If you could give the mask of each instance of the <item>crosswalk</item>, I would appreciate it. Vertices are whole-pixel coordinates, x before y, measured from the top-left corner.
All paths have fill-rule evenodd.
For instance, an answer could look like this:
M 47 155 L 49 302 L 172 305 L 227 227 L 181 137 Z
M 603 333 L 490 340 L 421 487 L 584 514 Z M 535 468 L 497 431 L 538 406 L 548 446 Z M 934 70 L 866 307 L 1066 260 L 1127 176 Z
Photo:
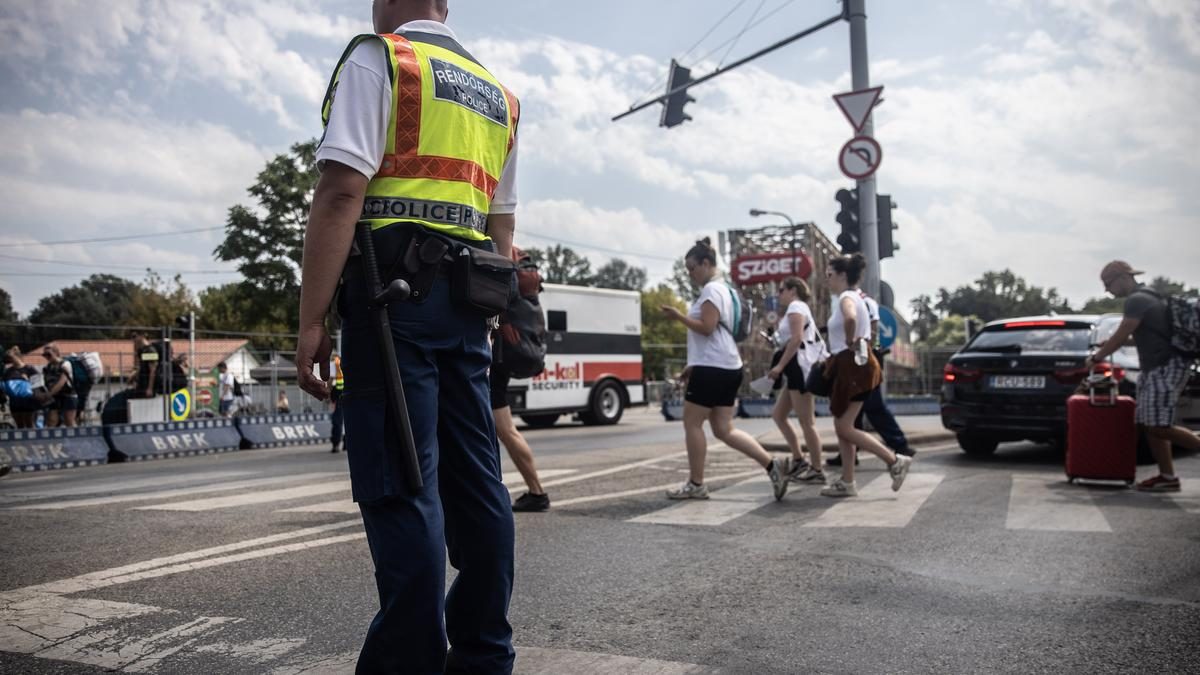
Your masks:
M 31 484 L 0 495 L 0 511 L 61 511 L 112 508 L 135 512 L 215 513 L 257 508 L 283 514 L 314 514 L 357 515 L 358 507 L 352 500 L 350 483 L 344 470 L 257 477 L 251 472 L 211 472 L 156 481 L 138 479 L 122 483 L 112 480 L 60 487 Z M 543 485 L 555 488 L 555 511 L 566 512 L 605 503 L 621 507 L 613 509 L 616 518 L 635 526 L 722 527 L 775 504 L 768 479 L 762 470 L 728 471 L 738 465 L 719 466 L 709 478 L 711 499 L 667 502 L 662 491 L 678 483 L 648 484 L 646 479 L 664 475 L 675 456 L 592 471 L 567 468 L 542 470 Z M 997 474 L 995 479 L 1007 481 L 1007 499 L 986 500 L 986 508 L 1005 508 L 993 521 L 1007 530 L 1100 533 L 1114 532 L 1107 510 L 1129 507 L 1131 499 L 1158 499 L 1188 514 L 1200 514 L 1200 481 L 1184 481 L 1181 493 L 1149 496 L 1118 489 L 1096 490 L 1069 484 L 1057 473 L 1026 473 Z M 803 528 L 910 528 L 921 510 L 939 502 L 939 491 L 948 479 L 946 473 L 930 470 L 912 472 L 900 492 L 891 491 L 891 478 L 884 472 L 863 471 L 859 476 L 859 496 L 836 500 L 820 496 L 816 485 L 795 486 L 779 507 L 804 511 L 794 524 Z M 525 488 L 518 473 L 502 476 L 514 496 Z M 603 492 L 595 492 L 592 486 L 598 477 L 610 477 Z M 627 478 L 637 487 L 623 486 L 617 475 L 623 471 L 634 472 Z M 951 497 L 943 497 L 939 508 L 945 509 Z

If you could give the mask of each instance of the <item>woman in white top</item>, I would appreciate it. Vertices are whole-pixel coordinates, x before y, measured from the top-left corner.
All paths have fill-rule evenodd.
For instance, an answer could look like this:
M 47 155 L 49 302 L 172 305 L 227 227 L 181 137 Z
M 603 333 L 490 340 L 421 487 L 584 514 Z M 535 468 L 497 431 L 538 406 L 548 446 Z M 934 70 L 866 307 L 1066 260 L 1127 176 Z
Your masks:
M 896 454 L 873 436 L 856 428 L 854 423 L 865 400 L 882 382 L 880 366 L 869 348 L 870 322 L 867 306 L 860 293 L 855 288 L 866 266 L 864 256 L 857 254 L 832 259 L 826 272 L 831 292 L 836 298 L 828 326 L 829 348 L 833 355 L 827 363 L 825 373 L 826 379 L 831 379 L 830 408 L 835 420 L 843 473 L 840 478 L 824 488 L 820 494 L 831 497 L 857 496 L 857 488 L 854 478 L 855 447 L 871 452 L 886 463 L 892 478 L 892 490 L 899 490 L 906 477 L 911 461 L 909 457 Z
M 771 479 L 776 500 L 786 493 L 789 467 L 786 460 L 776 460 L 751 436 L 733 427 L 733 408 L 742 379 L 742 362 L 732 330 L 736 302 L 730 289 L 719 276 L 715 251 L 707 237 L 690 249 L 684 260 L 691 282 L 703 290 L 686 316 L 671 305 L 660 308 L 669 317 L 687 326 L 687 365 L 681 377 L 686 386 L 683 420 L 689 464 L 689 480 L 666 493 L 669 499 L 708 499 L 709 493 L 703 482 L 707 445 L 703 424 L 707 419 L 717 439 L 755 460 L 766 470 Z
M 778 396 L 771 416 L 790 448 L 792 457 L 789 477 L 792 481 L 824 483 L 821 440 L 815 426 L 814 396 L 806 391 L 806 377 L 813 364 L 821 360 L 825 345 L 819 338 L 808 302 L 811 294 L 808 285 L 798 277 L 789 277 L 782 282 L 778 294 L 779 306 L 787 308 L 779 322 L 775 334 L 776 343 L 781 347 L 773 357 L 773 366 L 767 375 L 781 384 L 786 383 L 786 387 Z M 794 411 L 797 415 L 809 456 L 807 460 L 801 450 L 799 440 L 789 420 L 789 415 Z

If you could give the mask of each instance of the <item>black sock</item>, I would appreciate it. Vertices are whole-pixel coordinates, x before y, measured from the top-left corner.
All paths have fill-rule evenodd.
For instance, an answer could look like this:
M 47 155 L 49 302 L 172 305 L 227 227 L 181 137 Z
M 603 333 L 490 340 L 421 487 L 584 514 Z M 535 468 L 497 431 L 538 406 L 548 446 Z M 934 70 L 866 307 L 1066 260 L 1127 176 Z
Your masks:
M 766 472 L 769 474 L 775 466 L 776 464 L 776 460 L 772 459 L 769 463 L 765 468 Z
M 689 479 L 689 484 L 695 487 L 701 487 L 703 483 L 696 483 L 696 482 Z

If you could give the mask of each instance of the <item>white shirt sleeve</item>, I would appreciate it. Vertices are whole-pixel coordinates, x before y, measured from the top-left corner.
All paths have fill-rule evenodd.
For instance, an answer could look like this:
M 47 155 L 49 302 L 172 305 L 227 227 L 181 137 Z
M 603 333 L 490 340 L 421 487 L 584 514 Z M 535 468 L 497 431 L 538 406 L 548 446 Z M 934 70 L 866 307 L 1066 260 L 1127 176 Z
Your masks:
M 377 40 L 367 40 L 357 46 L 348 58 L 342 70 L 333 97 L 328 124 L 316 154 L 318 170 L 323 170 L 325 161 L 331 160 L 347 165 L 370 179 L 376 174 L 382 161 L 390 119 L 392 98 L 387 70 L 385 47 Z
M 513 145 L 505 164 L 490 207 L 490 213 L 500 215 L 514 214 L 518 205 L 516 182 L 518 148 L 519 144 L 519 134 L 514 137 Z

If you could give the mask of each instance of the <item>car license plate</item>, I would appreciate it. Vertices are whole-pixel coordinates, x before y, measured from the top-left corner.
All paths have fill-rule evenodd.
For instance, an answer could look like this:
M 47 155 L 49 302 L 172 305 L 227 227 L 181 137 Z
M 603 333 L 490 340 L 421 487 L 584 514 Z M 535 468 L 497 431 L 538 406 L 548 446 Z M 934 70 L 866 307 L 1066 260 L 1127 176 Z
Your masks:
M 1000 375 L 991 377 L 991 387 L 994 389 L 1044 389 L 1046 380 L 1045 376 L 1029 376 L 1007 375 Z

